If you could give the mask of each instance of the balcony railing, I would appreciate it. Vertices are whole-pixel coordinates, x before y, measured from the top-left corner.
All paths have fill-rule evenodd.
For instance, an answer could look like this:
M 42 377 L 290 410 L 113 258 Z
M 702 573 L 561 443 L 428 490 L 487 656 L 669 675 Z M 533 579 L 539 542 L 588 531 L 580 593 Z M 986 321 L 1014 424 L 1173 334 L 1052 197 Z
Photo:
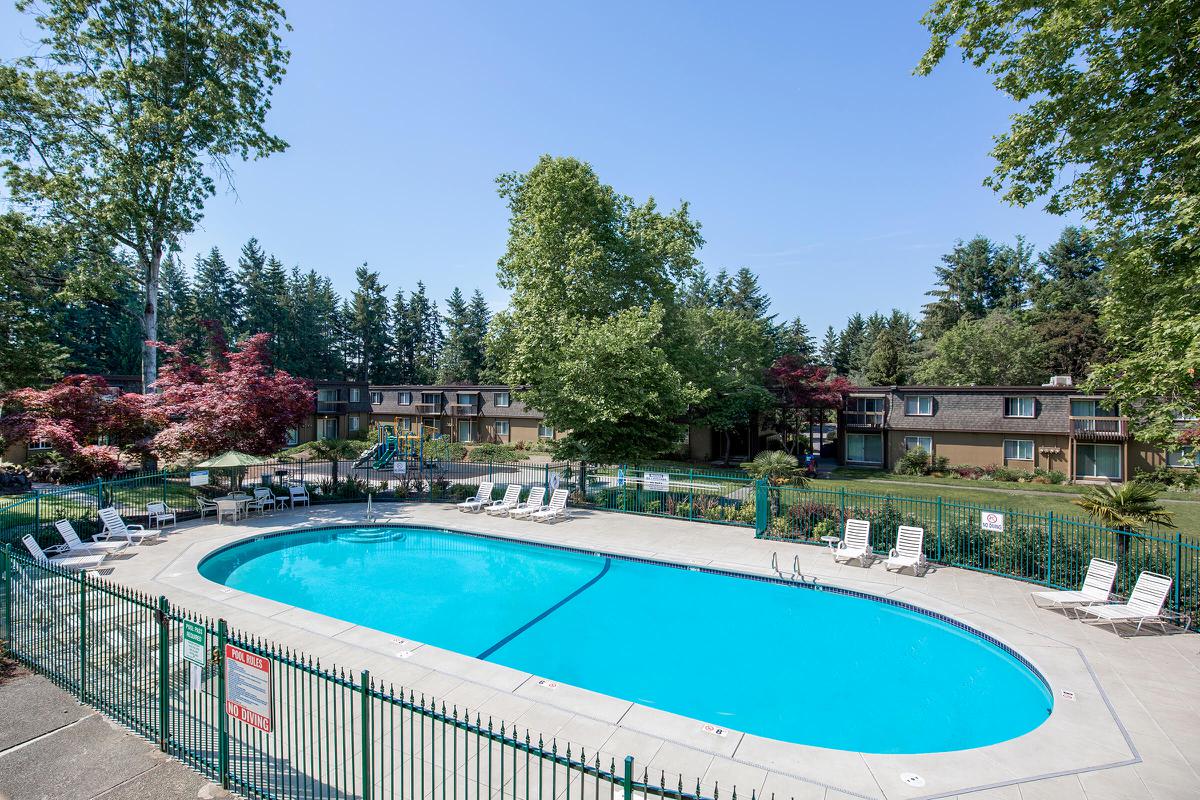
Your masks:
M 443 407 L 441 403 L 417 403 L 415 406 L 415 412 L 420 415 L 435 415 L 441 413 Z
M 1089 440 L 1110 440 L 1123 439 L 1128 437 L 1126 418 L 1107 416 L 1101 417 L 1073 417 L 1070 418 L 1070 432 L 1075 438 Z
M 347 413 L 349 406 L 348 402 L 344 400 L 337 400 L 333 401 L 327 400 L 318 400 L 316 404 L 317 408 L 317 413 L 326 414 L 340 414 Z
M 876 428 L 883 428 L 884 416 L 883 412 L 860 412 L 848 411 L 844 413 L 844 421 L 847 426 L 855 427 Z
M 449 412 L 452 416 L 471 417 L 479 415 L 479 405 L 472 403 L 470 404 L 451 404 L 448 408 Z

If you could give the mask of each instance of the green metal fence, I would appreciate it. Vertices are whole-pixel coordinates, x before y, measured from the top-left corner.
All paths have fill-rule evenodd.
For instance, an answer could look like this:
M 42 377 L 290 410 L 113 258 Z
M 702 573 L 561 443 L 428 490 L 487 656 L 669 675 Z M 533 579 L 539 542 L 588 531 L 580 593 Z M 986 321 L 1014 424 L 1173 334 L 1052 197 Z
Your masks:
M 635 796 L 687 800 L 719 796 L 719 788 L 662 772 L 636 771 L 633 758 L 543 740 L 526 730 L 378 681 L 367 672 L 325 665 L 299 652 L 229 628 L 227 624 L 104 581 L 35 562 L 5 546 L 0 551 L 0 631 L 10 655 L 223 786 L 255 798 L 454 798 L 490 800 L 613 800 Z M 269 732 L 227 712 L 228 646 L 264 659 L 269 666 Z M 186 659 L 185 625 L 200 635 L 200 665 Z
M 1101 526 L 1083 519 L 1051 513 L 1039 514 L 935 499 L 923 499 L 805 487 L 761 485 L 757 489 L 759 501 L 768 511 L 758 534 L 764 538 L 820 544 L 821 536 L 840 536 L 847 518 L 871 521 L 872 545 L 877 553 L 886 554 L 895 543 L 899 525 L 919 526 L 925 530 L 924 550 L 928 561 L 1064 588 L 1076 588 L 1081 585 L 1090 559 L 1097 556 L 1118 562 L 1117 592 L 1127 595 L 1141 571 L 1147 570 L 1173 577 L 1171 608 L 1200 622 L 1200 544 L 1184 538 L 1181 532 L 1127 532 Z M 984 523 L 988 515 L 999 515 L 990 522 L 1001 530 L 986 530 Z

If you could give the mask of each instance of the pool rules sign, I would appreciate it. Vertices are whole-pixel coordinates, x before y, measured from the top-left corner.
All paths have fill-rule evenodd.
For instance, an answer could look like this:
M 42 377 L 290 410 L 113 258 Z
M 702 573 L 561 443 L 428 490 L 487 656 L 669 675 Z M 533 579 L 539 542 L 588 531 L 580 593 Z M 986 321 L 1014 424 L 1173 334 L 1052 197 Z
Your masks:
M 226 714 L 266 733 L 272 733 L 271 698 L 271 663 L 269 659 L 227 643 L 225 648 L 226 672 Z

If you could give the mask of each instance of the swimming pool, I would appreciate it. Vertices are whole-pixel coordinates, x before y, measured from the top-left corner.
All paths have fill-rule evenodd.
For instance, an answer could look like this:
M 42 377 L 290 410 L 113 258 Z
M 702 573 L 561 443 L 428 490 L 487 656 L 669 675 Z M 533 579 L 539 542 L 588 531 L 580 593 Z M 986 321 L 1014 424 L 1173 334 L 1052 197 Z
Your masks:
M 443 530 L 414 527 L 341 527 L 276 534 L 237 543 L 212 553 L 198 566 L 203 577 L 233 588 L 350 622 L 723 727 L 794 743 L 870 753 L 940 752 L 983 746 L 1019 736 L 1039 726 L 1051 712 L 1053 699 L 1043 679 L 1016 653 L 943 618 L 868 596 Z

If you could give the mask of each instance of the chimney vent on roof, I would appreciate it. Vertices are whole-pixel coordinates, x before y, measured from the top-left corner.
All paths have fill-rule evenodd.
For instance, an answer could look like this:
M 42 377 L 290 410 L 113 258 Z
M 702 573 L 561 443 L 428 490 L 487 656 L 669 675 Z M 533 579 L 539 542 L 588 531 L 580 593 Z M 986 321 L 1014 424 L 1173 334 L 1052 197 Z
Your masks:
M 1073 385 L 1072 375 L 1057 375 L 1051 377 L 1049 383 L 1045 386 L 1060 387 L 1068 387 Z

